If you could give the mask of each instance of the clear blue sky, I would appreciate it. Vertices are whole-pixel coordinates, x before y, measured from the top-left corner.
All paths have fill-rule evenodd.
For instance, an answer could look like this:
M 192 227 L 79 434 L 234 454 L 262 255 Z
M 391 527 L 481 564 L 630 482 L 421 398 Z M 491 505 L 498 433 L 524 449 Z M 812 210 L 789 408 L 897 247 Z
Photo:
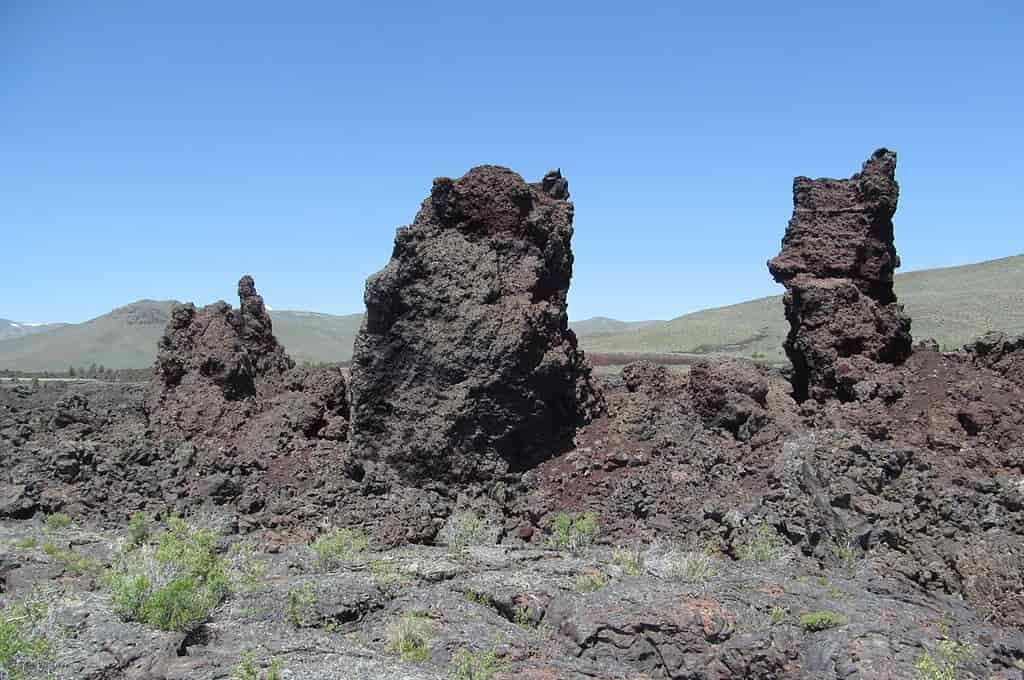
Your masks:
M 250 272 L 272 307 L 339 313 L 361 312 L 364 280 L 388 261 L 395 227 L 409 223 L 436 175 L 457 176 L 481 162 L 507 165 L 534 182 L 549 168 L 562 167 L 576 203 L 575 272 L 570 299 L 571 318 L 605 315 L 626 319 L 661 318 L 777 292 L 764 265 L 776 252 L 791 210 L 792 176 L 848 176 L 879 145 L 898 150 L 902 196 L 896 219 L 897 244 L 906 270 L 991 259 L 1024 252 L 1024 2 L 1002 2 L 500 2 L 172 2 L 0 0 L 0 316 L 25 321 L 84 320 L 138 298 L 233 301 L 237 276 Z

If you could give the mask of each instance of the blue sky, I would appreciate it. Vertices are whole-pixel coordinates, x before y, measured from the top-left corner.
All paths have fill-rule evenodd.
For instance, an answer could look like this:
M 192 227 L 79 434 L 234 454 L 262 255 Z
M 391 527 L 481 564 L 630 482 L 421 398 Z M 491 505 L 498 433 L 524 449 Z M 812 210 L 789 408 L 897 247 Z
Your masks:
M 966 263 L 1021 253 L 1024 209 L 1024 4 L 1017 2 L 522 2 L 171 2 L 0 0 L 0 316 L 25 321 L 84 320 L 138 298 L 233 301 L 237 276 L 250 272 L 272 307 L 340 313 L 361 312 L 364 278 L 386 264 L 396 227 L 410 222 L 436 175 L 457 176 L 481 162 L 507 165 L 533 181 L 555 166 L 567 174 L 576 206 L 576 268 L 570 296 L 570 318 L 604 315 L 625 319 L 662 318 L 778 292 L 764 265 L 776 252 L 791 210 L 792 176 L 848 176 L 879 145 L 897 149 L 902 193 L 895 231 L 905 270 Z

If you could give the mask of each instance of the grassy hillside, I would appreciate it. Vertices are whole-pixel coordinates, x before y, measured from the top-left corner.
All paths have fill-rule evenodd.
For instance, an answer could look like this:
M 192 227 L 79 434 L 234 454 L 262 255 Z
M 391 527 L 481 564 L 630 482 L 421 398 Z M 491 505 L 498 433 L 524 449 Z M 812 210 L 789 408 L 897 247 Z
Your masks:
M 941 345 L 952 348 L 960 346 L 988 330 L 1001 330 L 1012 333 L 1024 333 L 1024 255 L 970 265 L 919 271 L 896 275 L 896 293 L 913 320 L 912 333 L 917 340 L 933 336 Z M 772 296 L 725 307 L 700 311 L 667 322 L 615 334 L 580 339 L 584 349 L 603 352 L 718 352 L 758 357 L 778 363 L 785 360 L 781 345 L 788 330 L 784 317 L 781 296 Z
M 653 325 L 664 323 L 664 321 L 656 320 L 629 322 L 599 316 L 571 323 L 570 325 L 579 338 L 586 337 L 590 338 L 627 332 Z
M 105 315 L 81 324 L 72 324 L 27 336 L 0 340 L 0 369 L 65 371 L 71 365 L 77 367 L 88 366 L 93 363 L 110 368 L 136 368 L 150 365 L 155 357 L 156 343 L 164 328 L 172 302 L 143 300 L 117 309 Z
M 363 318 L 363 314 L 355 314 L 339 316 L 301 311 L 275 311 L 270 312 L 274 325 L 275 336 L 284 346 L 292 358 L 298 362 L 313 361 L 338 362 L 351 359 L 353 345 Z

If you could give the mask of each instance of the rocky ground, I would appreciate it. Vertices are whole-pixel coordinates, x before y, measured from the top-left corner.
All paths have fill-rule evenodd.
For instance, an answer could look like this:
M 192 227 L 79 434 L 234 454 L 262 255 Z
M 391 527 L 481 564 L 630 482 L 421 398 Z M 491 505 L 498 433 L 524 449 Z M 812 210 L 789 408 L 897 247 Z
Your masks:
M 647 546 L 634 553 L 604 545 L 599 530 L 594 544 L 575 547 L 495 545 L 409 546 L 391 551 L 351 551 L 325 565 L 307 545 L 262 545 L 234 534 L 221 537 L 220 547 L 232 562 L 233 591 L 202 625 L 189 632 L 164 632 L 121 620 L 113 611 L 98 574 L 124 544 L 124 534 L 70 528 L 50 529 L 38 522 L 4 523 L 0 553 L 7 597 L 41 597 L 48 610 L 42 628 L 51 639 L 54 653 L 41 670 L 61 678 L 244 678 L 242 662 L 248 657 L 266 672 L 272 661 L 285 678 L 761 678 L 911 678 L 925 659 L 955 663 L 956 674 L 919 677 L 1021 678 L 1023 640 L 1018 632 L 993 625 L 956 598 L 908 590 L 904 582 L 869 559 L 851 558 L 831 569 L 773 541 L 753 542 L 743 560 L 667 544 Z M 411 620 L 420 639 L 404 653 L 396 645 L 396 627 Z M 950 653 L 940 652 L 943 638 L 963 646 Z
M 1021 512 L 1024 495 L 1019 386 L 965 352 L 945 355 L 921 348 L 897 377 L 905 392 L 891 405 L 875 397 L 858 404 L 797 405 L 787 396 L 784 375 L 742 362 L 710 362 L 693 367 L 699 377 L 640 363 L 604 380 L 610 413 L 580 431 L 575 449 L 492 485 L 469 487 L 419 510 L 430 535 L 402 539 L 401 518 L 368 516 L 355 524 L 323 502 L 321 481 L 302 477 L 263 487 L 279 500 L 250 513 L 243 487 L 226 492 L 217 472 L 182 477 L 171 461 L 182 452 L 144 445 L 143 389 L 124 385 L 19 386 L 2 391 L 3 482 L 0 574 L 7 606 L 37 597 L 46 613 L 39 625 L 55 652 L 43 670 L 59 678 L 242 678 L 247 657 L 268 673 L 271 660 L 291 678 L 1024 678 Z M 183 632 L 167 632 L 117 616 L 105 574 L 124 549 L 130 515 L 142 508 L 161 518 L 173 512 L 217 529 L 217 553 L 230 564 L 232 587 L 206 620 Z M 323 563 L 311 546 L 342 525 L 368 540 Z M 403 655 L 395 646 L 395 627 L 405 621 L 426 648 Z M 353 501 L 398 506 L 411 497 L 395 488 Z M 45 517 L 70 514 L 71 527 L 48 526 Z M 238 480 L 265 478 L 267 472 L 238 468 Z

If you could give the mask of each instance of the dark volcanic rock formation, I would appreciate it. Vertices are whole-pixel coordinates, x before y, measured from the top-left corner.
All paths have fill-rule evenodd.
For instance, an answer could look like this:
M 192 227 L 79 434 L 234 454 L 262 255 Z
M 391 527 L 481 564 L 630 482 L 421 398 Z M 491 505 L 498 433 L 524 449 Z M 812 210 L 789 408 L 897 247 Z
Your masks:
M 367 315 L 355 345 L 352 373 L 352 443 L 354 455 L 387 463 L 407 481 L 487 479 L 506 471 L 526 468 L 569 444 L 577 427 L 603 408 L 603 400 L 566 319 L 566 300 L 573 264 L 571 248 L 573 205 L 568 200 L 568 184 L 558 171 L 547 174 L 541 183 L 529 184 L 513 171 L 498 166 L 480 166 L 458 179 L 438 178 L 412 225 L 398 231 L 389 265 L 368 280 L 365 293 Z
M 791 329 L 783 347 L 794 366 L 793 381 L 796 398 L 855 400 L 854 385 L 871 376 L 875 363 L 898 365 L 911 353 L 910 320 L 897 302 L 893 289 L 893 273 L 899 262 L 894 245 L 892 217 L 897 207 L 898 187 L 894 177 L 896 154 L 879 148 L 864 165 L 862 171 L 848 179 L 811 179 L 798 176 L 794 181 L 794 211 L 786 231 L 780 254 L 767 264 L 774 278 L 788 289 L 783 299 Z
M 769 384 L 756 365 L 737 360 L 725 360 L 718 362 L 700 361 L 691 368 L 688 385 L 694 408 L 706 426 L 722 428 L 742 440 L 750 439 L 769 420 L 766 409 Z
M 331 439 L 344 439 L 347 432 L 347 400 L 345 380 L 338 369 L 299 370 L 273 335 L 272 322 L 250 276 L 243 276 L 238 285 L 240 308 L 234 309 L 222 300 L 198 310 L 192 304 L 176 305 L 160 342 L 154 375 L 148 389 L 146 409 L 151 430 L 160 437 L 189 439 L 197 435 L 230 436 L 243 430 L 248 447 L 273 448 L 279 444 L 280 434 L 270 430 L 294 431 L 309 437 L 322 436 Z M 274 439 L 263 447 L 258 439 Z
M 993 331 L 986 334 L 963 348 L 973 357 L 976 364 L 989 368 L 1019 383 L 1024 385 L 1024 335 L 1013 337 L 997 331 Z

